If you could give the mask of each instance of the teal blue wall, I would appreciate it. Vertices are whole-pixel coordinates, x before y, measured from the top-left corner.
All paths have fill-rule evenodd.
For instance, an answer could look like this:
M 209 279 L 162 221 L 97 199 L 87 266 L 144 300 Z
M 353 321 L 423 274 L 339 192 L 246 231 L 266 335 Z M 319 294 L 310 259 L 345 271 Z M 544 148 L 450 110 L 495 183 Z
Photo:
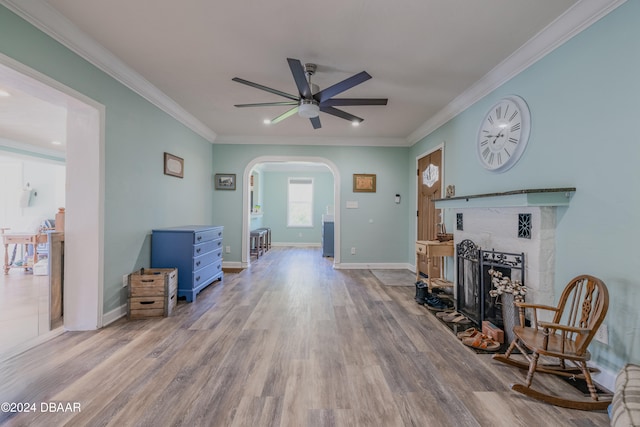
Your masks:
M 411 148 L 409 165 L 413 164 L 417 155 L 445 140 L 445 184 L 455 184 L 457 195 L 474 194 L 527 188 L 577 187 L 569 208 L 558 209 L 557 218 L 555 291 L 557 296 L 572 277 L 585 272 L 600 277 L 608 286 L 611 298 L 609 312 L 605 321 L 609 331 L 609 346 L 595 342 L 591 349 L 600 365 L 615 370 L 627 362 L 640 362 L 640 283 L 634 262 L 637 258 L 637 243 L 640 239 L 639 213 L 640 209 L 640 167 L 640 137 L 637 128 L 640 118 L 640 48 L 640 1 L 631 0 L 447 123 Z M 530 142 L 520 162 L 513 169 L 501 174 L 494 174 L 483 170 L 476 158 L 474 143 L 478 127 L 487 108 L 506 94 L 518 94 L 526 100 L 531 110 L 532 126 Z M 415 193 L 415 181 L 411 179 L 411 193 Z M 411 219 L 409 229 L 415 228 L 415 219 Z M 446 219 L 451 230 L 453 217 Z
M 264 156 L 322 157 L 336 165 L 340 176 L 341 205 L 334 208 L 341 211 L 341 263 L 406 263 L 410 258 L 406 242 L 410 239 L 406 224 L 410 209 L 415 210 L 415 204 L 405 192 L 408 187 L 408 179 L 406 171 L 408 148 L 374 147 L 316 146 L 256 145 L 233 145 L 213 144 L 213 173 L 237 173 L 237 191 L 215 191 L 214 196 L 214 222 L 225 226 L 225 245 L 231 245 L 231 254 L 225 254 L 225 261 L 240 262 L 242 222 L 246 217 L 242 211 L 242 185 L 249 185 L 242 182 L 244 170 L 252 161 Z M 377 193 L 352 193 L 352 177 L 354 173 L 373 173 L 377 175 Z M 346 200 L 359 202 L 359 209 L 345 209 Z M 396 192 L 403 194 L 403 201 L 400 205 L 393 202 Z M 357 247 L 356 255 L 350 255 L 350 247 Z
M 150 232 L 152 228 L 185 224 L 210 223 L 212 214 L 211 144 L 127 88 L 19 18 L 0 5 L 0 52 L 54 79 L 106 106 L 105 141 L 104 268 L 104 313 L 126 304 L 126 295 L 122 286 L 122 276 L 142 267 L 148 267 L 150 262 Z M 163 175 L 163 153 L 166 151 L 185 159 L 185 173 L 184 180 Z
M 321 240 L 321 217 L 327 206 L 333 206 L 334 188 L 333 175 L 329 172 L 264 172 L 262 176 L 264 187 L 264 196 L 262 204 L 264 211 L 263 224 L 272 228 L 272 242 L 277 243 L 312 244 L 320 245 Z M 288 178 L 297 177 L 312 178 L 314 187 L 313 202 L 314 202 L 313 227 L 295 228 L 287 227 L 287 194 Z
M 240 261 L 241 229 L 246 213 L 242 211 L 242 178 L 246 165 L 259 156 L 319 156 L 336 164 L 340 176 L 342 231 L 342 263 L 413 263 L 415 229 L 415 157 L 445 141 L 445 184 L 455 184 L 458 195 L 527 188 L 574 186 L 578 189 L 569 207 L 558 210 L 557 253 L 555 288 L 558 294 L 570 278 L 581 273 L 591 273 L 606 281 L 612 298 L 606 322 L 609 329 L 609 346 L 594 342 L 592 349 L 597 363 L 615 370 L 627 362 L 640 363 L 640 284 L 634 267 L 636 242 L 640 240 L 638 223 L 640 170 L 640 143 L 636 126 L 640 112 L 640 26 L 636 25 L 640 10 L 639 2 L 631 0 L 438 129 L 410 148 L 243 145 L 212 145 L 82 59 L 0 6 L 0 52 L 9 56 L 81 92 L 106 106 L 105 280 L 104 311 L 108 311 L 124 303 L 120 276 L 149 262 L 148 234 L 151 228 L 186 223 L 217 223 L 225 226 L 225 245 L 231 246 L 231 253 L 225 255 L 225 261 Z M 485 110 L 502 96 L 514 93 L 526 98 L 532 112 L 531 142 L 518 165 L 503 174 L 492 174 L 482 169 L 476 158 L 473 142 Z M 186 159 L 184 180 L 164 176 L 160 167 L 164 150 Z M 378 180 L 377 193 L 352 193 L 352 173 L 376 173 Z M 237 191 L 212 191 L 212 173 L 236 173 Z M 345 209 L 346 200 L 358 201 L 360 209 Z M 392 200 L 397 192 L 404 197 L 399 205 Z M 348 254 L 351 247 L 358 247 L 357 255 Z M 452 218 L 446 218 L 452 230 Z

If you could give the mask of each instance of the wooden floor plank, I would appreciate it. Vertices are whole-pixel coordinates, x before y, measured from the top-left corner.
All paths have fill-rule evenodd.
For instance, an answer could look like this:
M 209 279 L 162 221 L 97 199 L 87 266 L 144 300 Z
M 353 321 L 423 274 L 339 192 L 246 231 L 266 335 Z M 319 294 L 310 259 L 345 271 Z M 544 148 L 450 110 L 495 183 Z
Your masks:
M 172 317 L 137 321 L 119 320 L 99 331 L 68 332 L 0 364 L 0 401 L 42 404 L 48 402 L 80 402 L 81 412 L 43 413 L 0 413 L 0 425 L 15 426 L 222 426 L 226 427 L 263 426 L 529 426 L 534 419 L 536 426 L 607 426 L 609 421 L 605 412 L 585 412 L 553 407 L 509 390 L 509 383 L 522 381 L 527 373 L 491 359 L 490 354 L 477 354 L 465 346 L 424 307 L 414 303 L 414 286 L 387 286 L 369 270 L 334 270 L 331 259 L 323 258 L 319 248 L 292 248 L 274 247 L 247 269 L 233 273 L 203 290 L 191 304 L 180 300 Z M 568 395 L 580 394 L 562 380 L 537 374 L 533 385 L 541 390 Z

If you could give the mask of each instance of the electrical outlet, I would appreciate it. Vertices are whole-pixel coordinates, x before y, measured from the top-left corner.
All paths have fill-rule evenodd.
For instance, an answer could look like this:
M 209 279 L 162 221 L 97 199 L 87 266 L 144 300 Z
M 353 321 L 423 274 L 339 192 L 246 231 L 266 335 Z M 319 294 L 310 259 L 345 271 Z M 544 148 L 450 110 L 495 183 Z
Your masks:
M 126 274 L 124 275 L 123 276 L 122 281 L 122 285 L 123 287 L 127 287 L 128 285 L 128 276 L 130 275 Z
M 355 255 L 356 253 L 356 249 L 357 248 L 353 247 L 351 249 L 351 255 Z
M 226 246 L 225 249 L 225 253 L 231 253 L 231 248 L 230 246 Z
M 595 337 L 596 341 L 598 341 L 606 345 L 608 345 L 608 328 L 606 324 L 601 324 L 597 331 L 596 332 Z

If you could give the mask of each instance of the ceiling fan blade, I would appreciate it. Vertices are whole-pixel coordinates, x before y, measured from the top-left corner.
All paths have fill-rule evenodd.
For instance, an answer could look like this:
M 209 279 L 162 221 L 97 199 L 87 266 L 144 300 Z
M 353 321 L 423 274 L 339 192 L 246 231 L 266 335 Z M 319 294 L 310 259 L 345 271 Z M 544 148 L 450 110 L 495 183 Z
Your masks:
M 332 98 L 322 102 L 321 106 L 355 106 L 362 105 L 360 106 L 373 105 L 387 105 L 388 99 L 376 98 L 368 98 L 370 99 L 362 98 Z
M 243 84 L 262 90 L 291 99 L 291 100 L 298 101 L 299 97 L 274 89 L 255 83 L 236 77 L 235 76 L 232 80 L 239 83 Z
M 296 113 L 297 113 L 299 107 L 297 106 L 293 108 L 278 116 L 272 120 L 271 119 L 271 124 L 275 124 L 287 118 Z
M 287 60 L 297 87 L 301 96 L 306 99 L 311 98 L 311 92 L 302 63 L 298 59 L 287 58 Z
M 277 106 L 294 105 L 298 105 L 298 101 L 282 101 L 284 102 L 279 102 L 259 103 L 243 104 L 239 104 L 233 105 L 236 107 L 254 107 L 273 106 Z
M 331 86 L 321 91 L 314 95 L 315 99 L 322 103 L 336 95 L 345 91 L 372 78 L 365 70 L 355 75 Z
M 361 122 L 365 120 L 361 118 L 341 110 L 335 108 L 330 106 L 320 106 L 321 111 L 343 119 L 348 120 L 352 122 Z
M 312 117 L 314 118 L 310 118 L 310 120 L 314 129 L 322 128 L 321 127 L 321 123 L 319 117 Z

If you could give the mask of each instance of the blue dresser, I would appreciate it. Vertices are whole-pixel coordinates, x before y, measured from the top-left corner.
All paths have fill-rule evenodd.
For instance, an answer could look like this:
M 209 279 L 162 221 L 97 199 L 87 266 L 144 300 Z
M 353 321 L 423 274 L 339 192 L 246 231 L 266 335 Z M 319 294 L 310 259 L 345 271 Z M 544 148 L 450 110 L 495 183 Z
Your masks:
M 192 302 L 200 291 L 208 285 L 217 280 L 223 281 L 222 260 L 223 226 L 183 226 L 152 230 L 152 245 L 151 268 L 178 268 L 178 297 L 186 297 L 187 302 Z

